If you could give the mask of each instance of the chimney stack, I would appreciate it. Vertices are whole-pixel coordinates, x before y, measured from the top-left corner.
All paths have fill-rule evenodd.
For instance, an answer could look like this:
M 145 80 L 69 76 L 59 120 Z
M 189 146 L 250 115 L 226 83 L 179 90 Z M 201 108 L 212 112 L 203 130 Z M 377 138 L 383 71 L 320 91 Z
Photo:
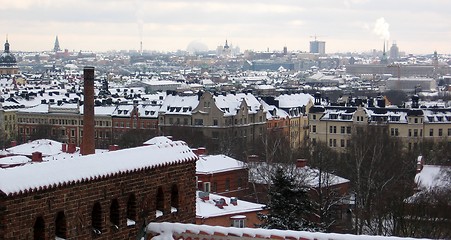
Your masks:
M 37 151 L 35 152 L 33 152 L 32 155 L 32 162 L 42 162 L 42 153 Z
M 83 131 L 81 151 L 81 155 L 95 154 L 94 122 L 94 67 L 90 67 L 86 66 L 84 69 L 84 102 L 83 127 Z
M 296 163 L 296 167 L 299 168 L 307 167 L 306 166 L 307 160 L 305 159 L 297 159 Z

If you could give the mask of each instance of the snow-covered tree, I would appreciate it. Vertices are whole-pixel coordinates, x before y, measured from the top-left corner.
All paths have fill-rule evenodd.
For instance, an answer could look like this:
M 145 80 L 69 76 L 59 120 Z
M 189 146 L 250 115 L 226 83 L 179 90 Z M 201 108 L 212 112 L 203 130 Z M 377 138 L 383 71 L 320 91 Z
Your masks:
M 293 176 L 286 174 L 282 168 L 278 168 L 271 178 L 272 182 L 269 192 L 270 199 L 268 204 L 269 212 L 268 214 L 260 214 L 259 217 L 262 223 L 259 227 L 270 229 L 315 231 L 320 231 L 321 227 L 314 221 L 317 216 L 315 214 L 315 206 L 314 202 L 310 200 L 307 188 L 302 187 L 298 184 Z

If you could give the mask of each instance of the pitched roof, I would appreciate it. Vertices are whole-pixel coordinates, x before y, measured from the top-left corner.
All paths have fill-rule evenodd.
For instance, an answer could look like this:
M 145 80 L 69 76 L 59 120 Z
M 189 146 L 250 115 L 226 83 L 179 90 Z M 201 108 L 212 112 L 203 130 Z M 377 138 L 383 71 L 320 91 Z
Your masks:
M 228 215 L 236 215 L 251 212 L 261 211 L 265 205 L 244 201 L 238 199 L 236 205 L 230 204 L 231 198 L 215 194 L 209 193 L 209 200 L 202 200 L 198 195 L 196 198 L 196 218 L 207 218 Z M 222 197 L 227 205 L 220 208 L 216 206 L 216 201 L 220 200 Z
M 196 163 L 196 174 L 206 174 L 222 172 L 248 168 L 245 165 L 245 163 L 222 154 L 220 155 L 213 155 L 201 156 L 197 162 Z
M 139 147 L 115 151 L 76 157 L 64 160 L 43 162 L 5 169 L 0 169 L 0 191 L 7 195 L 18 194 L 31 191 L 38 191 L 42 189 L 50 188 L 66 184 L 70 184 L 108 177 L 114 175 L 132 172 L 159 167 L 159 166 L 170 165 L 191 161 L 195 161 L 197 157 L 183 141 L 174 141 L 174 143 Z

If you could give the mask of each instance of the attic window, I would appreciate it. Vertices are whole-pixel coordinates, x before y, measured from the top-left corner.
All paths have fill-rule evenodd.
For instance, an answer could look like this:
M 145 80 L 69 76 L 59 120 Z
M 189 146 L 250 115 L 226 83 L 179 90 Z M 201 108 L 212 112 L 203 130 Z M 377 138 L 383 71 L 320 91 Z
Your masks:
M 330 119 L 338 119 L 338 114 L 330 114 Z
M 118 110 L 118 114 L 122 114 L 122 110 Z
M 434 122 L 434 117 L 433 116 L 429 116 L 427 117 L 429 122 Z
M 149 111 L 145 111 L 145 115 L 149 115 Z

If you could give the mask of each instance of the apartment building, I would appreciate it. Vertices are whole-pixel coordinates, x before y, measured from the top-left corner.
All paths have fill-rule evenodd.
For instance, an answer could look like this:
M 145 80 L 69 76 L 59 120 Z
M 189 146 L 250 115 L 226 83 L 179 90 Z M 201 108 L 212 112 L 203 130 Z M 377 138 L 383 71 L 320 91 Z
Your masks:
M 420 143 L 425 140 L 440 141 L 451 141 L 451 109 L 441 108 L 420 108 L 418 96 L 412 97 L 412 107 L 408 109 L 402 108 L 392 108 L 386 107 L 383 98 L 376 99 L 377 105 L 371 103 L 366 106 L 359 105 L 359 106 L 342 107 L 334 106 L 322 106 L 320 102 L 320 95 L 315 95 L 315 105 L 310 109 L 309 118 L 309 139 L 313 142 L 321 141 L 338 150 L 343 150 L 350 144 L 352 132 L 359 126 L 379 126 L 384 128 L 390 136 L 401 139 L 409 149 L 415 148 Z
M 191 96 L 178 95 L 174 94 L 167 96 L 159 112 L 159 127 L 161 132 L 166 135 L 172 135 L 172 133 L 181 127 L 188 130 L 199 133 L 208 138 L 212 139 L 217 142 L 224 139 L 233 140 L 241 140 L 246 143 L 254 143 L 264 131 L 266 121 L 265 114 L 263 107 L 256 97 L 250 93 L 237 93 L 219 94 L 207 92 L 199 92 L 197 95 Z

